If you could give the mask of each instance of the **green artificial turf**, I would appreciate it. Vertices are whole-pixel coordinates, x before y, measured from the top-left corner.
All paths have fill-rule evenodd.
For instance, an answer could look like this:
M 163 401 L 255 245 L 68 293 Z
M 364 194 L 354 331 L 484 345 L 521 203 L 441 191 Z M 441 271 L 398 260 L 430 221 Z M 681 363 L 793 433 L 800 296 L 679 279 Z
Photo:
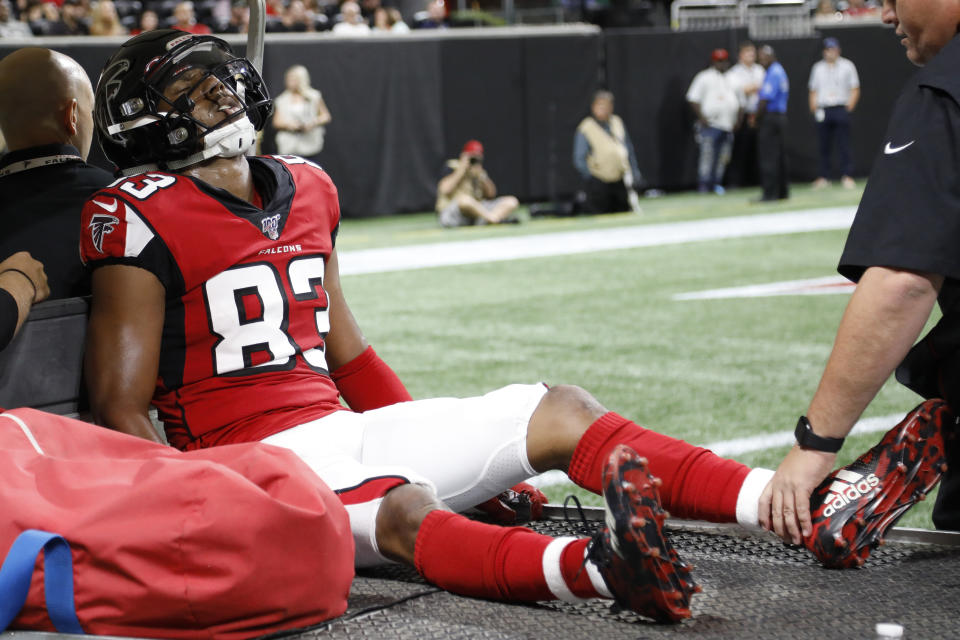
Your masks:
M 656 430 L 700 444 L 792 429 L 817 385 L 847 299 L 847 295 L 785 296 L 739 299 L 675 301 L 674 293 L 833 275 L 847 233 L 838 230 L 723 240 L 376 274 L 343 276 L 343 288 L 354 315 L 379 354 L 396 370 L 414 397 L 476 395 L 512 382 L 576 383 L 592 392 L 604 405 Z M 756 190 L 736 191 L 724 197 L 684 194 L 644 200 L 645 214 L 536 219 L 520 225 L 448 230 L 438 228 L 432 214 L 403 215 L 380 219 L 344 221 L 337 244 L 341 252 L 365 248 L 628 226 L 806 208 L 856 205 L 860 192 L 837 189 L 815 191 L 799 186 L 790 201 L 766 208 L 746 203 Z M 890 381 L 868 409 L 866 417 L 905 413 L 919 401 L 915 395 Z M 841 464 L 850 461 L 880 438 L 878 433 L 851 437 L 841 453 Z M 737 456 L 746 464 L 776 467 L 787 448 L 778 448 Z M 900 521 L 902 526 L 931 527 L 929 498 Z M 557 502 L 575 487 L 551 487 L 546 493 Z M 586 503 L 599 504 L 595 496 L 585 496 Z

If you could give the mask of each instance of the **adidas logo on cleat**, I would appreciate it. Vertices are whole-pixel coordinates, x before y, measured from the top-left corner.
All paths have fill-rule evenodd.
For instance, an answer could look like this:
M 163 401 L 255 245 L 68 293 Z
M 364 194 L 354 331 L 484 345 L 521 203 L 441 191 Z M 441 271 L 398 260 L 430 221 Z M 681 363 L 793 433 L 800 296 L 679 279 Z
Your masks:
M 842 508 L 868 494 L 881 483 L 875 474 L 871 473 L 865 476 L 842 468 L 836 475 L 836 478 L 829 488 L 829 492 L 824 501 L 825 507 L 822 515 L 829 518 Z

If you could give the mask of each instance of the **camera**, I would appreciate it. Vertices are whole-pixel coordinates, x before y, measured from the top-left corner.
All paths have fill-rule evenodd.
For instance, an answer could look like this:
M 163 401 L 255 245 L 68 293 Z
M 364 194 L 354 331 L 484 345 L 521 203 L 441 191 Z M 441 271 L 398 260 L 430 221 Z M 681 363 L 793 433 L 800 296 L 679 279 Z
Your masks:
M 472 156 L 469 159 L 469 163 L 472 165 L 480 164 L 481 158 L 477 156 Z

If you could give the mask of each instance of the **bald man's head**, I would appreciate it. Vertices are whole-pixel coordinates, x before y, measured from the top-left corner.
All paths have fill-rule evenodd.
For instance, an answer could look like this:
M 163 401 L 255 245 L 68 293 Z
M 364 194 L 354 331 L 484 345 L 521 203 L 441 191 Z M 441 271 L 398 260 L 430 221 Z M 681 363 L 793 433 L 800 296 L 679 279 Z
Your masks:
M 9 54 L 0 61 L 0 126 L 10 151 L 45 144 L 70 144 L 78 148 L 83 158 L 88 156 L 93 134 L 93 92 L 89 78 L 83 68 L 68 56 L 44 48 L 23 48 Z

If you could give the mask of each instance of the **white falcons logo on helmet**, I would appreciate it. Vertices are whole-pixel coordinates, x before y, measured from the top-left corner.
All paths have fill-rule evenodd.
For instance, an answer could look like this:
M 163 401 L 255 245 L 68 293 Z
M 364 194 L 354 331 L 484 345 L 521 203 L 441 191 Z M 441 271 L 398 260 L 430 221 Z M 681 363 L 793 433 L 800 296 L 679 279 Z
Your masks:
M 91 231 L 91 238 L 94 245 L 98 252 L 103 253 L 102 246 L 104 236 L 114 231 L 115 225 L 119 223 L 119 218 L 111 215 L 103 214 L 94 214 L 88 226 Z

